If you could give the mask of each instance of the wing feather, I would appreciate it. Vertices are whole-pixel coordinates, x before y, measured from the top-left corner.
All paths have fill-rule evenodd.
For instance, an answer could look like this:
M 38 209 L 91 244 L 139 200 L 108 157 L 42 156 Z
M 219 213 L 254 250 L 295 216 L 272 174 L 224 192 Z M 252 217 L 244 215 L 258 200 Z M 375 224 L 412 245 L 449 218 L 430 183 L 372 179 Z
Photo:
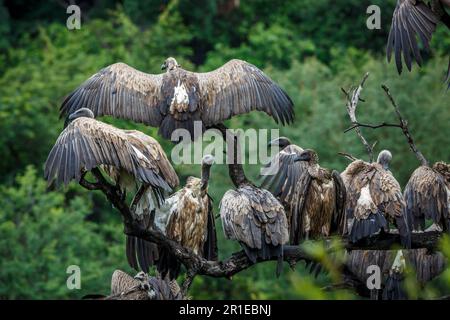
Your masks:
M 160 109 L 162 98 L 160 92 L 162 80 L 162 75 L 147 74 L 139 71 L 123 63 L 115 63 L 101 70 L 92 76 L 70 94 L 65 99 L 60 109 L 61 116 L 67 116 L 72 113 L 81 108 L 87 108 L 92 110 L 96 116 L 109 115 L 119 118 L 127 119 L 157 127 L 162 120 Z
M 422 1 L 408 0 L 398 0 L 393 16 L 387 44 L 387 58 L 390 62 L 392 51 L 394 51 L 396 64 L 398 72 L 402 73 L 402 55 L 408 69 L 411 70 L 411 61 L 412 55 L 420 67 L 422 59 L 417 43 L 417 37 L 419 37 L 424 47 L 429 51 L 429 43 L 439 21 L 439 17 Z
M 206 126 L 212 125 L 221 122 L 234 116 L 255 110 L 262 111 L 273 117 L 277 123 L 280 122 L 284 125 L 292 122 L 294 117 L 293 104 L 290 98 L 281 88 L 259 69 L 253 65 L 241 60 L 234 59 L 214 71 L 196 74 L 198 79 L 204 107 L 201 117 Z

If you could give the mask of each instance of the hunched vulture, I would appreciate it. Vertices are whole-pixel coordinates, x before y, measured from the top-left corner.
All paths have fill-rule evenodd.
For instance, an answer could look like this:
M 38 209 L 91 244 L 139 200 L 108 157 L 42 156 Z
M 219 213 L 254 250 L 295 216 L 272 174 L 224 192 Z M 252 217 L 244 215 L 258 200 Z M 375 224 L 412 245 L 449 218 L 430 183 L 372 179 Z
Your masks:
M 156 215 L 158 220 L 155 225 L 162 228 L 168 238 L 174 240 L 184 247 L 189 249 L 208 260 L 217 260 L 217 242 L 215 224 L 212 208 L 212 201 L 208 194 L 208 183 L 210 175 L 210 169 L 214 161 L 214 157 L 210 155 L 205 155 L 202 160 L 202 175 L 201 179 L 194 177 L 188 177 L 185 187 L 178 191 L 167 199 L 163 205 L 158 209 Z M 161 247 L 160 252 L 159 260 L 157 264 L 158 270 L 164 278 L 167 275 L 170 279 L 176 278 L 179 274 L 181 265 L 177 258 Z
M 361 160 L 356 160 L 349 164 L 341 176 L 347 191 L 346 210 L 350 240 L 356 242 L 361 239 L 369 237 L 381 231 L 389 231 L 389 221 L 393 222 L 397 227 L 404 246 L 409 247 L 411 239 L 409 224 L 404 208 L 405 204 L 399 184 L 392 174 L 389 169 L 389 164 L 392 158 L 392 154 L 387 150 L 383 150 L 378 155 L 377 162 L 373 163 L 368 163 Z
M 288 220 L 290 240 L 291 245 L 298 245 L 301 240 L 307 238 L 316 238 L 322 236 L 327 236 L 334 232 L 344 233 L 345 225 L 345 215 L 344 206 L 346 194 L 343 182 L 338 172 L 333 170 L 332 172 L 319 166 L 317 153 L 313 150 L 304 150 L 300 147 L 291 143 L 285 136 L 271 141 L 270 146 L 277 146 L 281 149 L 271 160 L 268 166 L 275 168 L 273 172 L 266 172 L 262 185 L 273 193 L 285 207 Z
M 404 190 L 404 196 L 406 204 L 406 211 L 412 222 L 412 227 L 413 231 L 423 231 L 425 228 L 425 219 L 432 219 L 435 229 L 440 230 L 450 231 L 450 165 L 443 162 L 437 162 L 431 167 L 424 165 L 417 168 L 411 176 Z
M 444 8 L 450 8 L 450 0 L 434 0 L 428 1 L 428 6 L 425 1 L 415 0 L 398 0 L 393 16 L 387 44 L 387 58 L 389 62 L 393 51 L 394 51 L 396 65 L 399 73 L 401 73 L 403 68 L 402 61 L 402 56 L 407 68 L 410 72 L 413 58 L 420 67 L 422 63 L 422 59 L 417 41 L 417 37 L 419 37 L 424 47 L 429 50 L 429 43 L 434 32 L 439 22 L 442 22 L 446 27 L 450 29 L 450 17 Z M 445 81 L 450 83 L 450 61 Z
M 281 88 L 259 69 L 253 65 L 244 61 L 234 59 L 214 71 L 203 73 L 195 73 L 182 69 L 175 59 L 170 57 L 164 63 L 161 67 L 167 71 L 162 74 L 149 74 L 141 72 L 123 63 L 115 63 L 101 70 L 92 76 L 65 98 L 61 108 L 61 116 L 66 116 L 81 108 L 90 108 L 96 116 L 109 115 L 120 118 L 128 119 L 159 128 L 160 135 L 169 140 L 173 131 L 180 128 L 187 129 L 192 137 L 194 132 L 194 121 L 201 121 L 203 129 L 222 122 L 236 115 L 247 113 L 253 110 L 263 111 L 274 118 L 276 122 L 289 123 L 293 120 L 293 104 L 290 98 Z
M 62 183 L 66 185 L 72 180 L 79 181 L 86 172 L 101 166 L 119 186 L 123 191 L 140 185 L 145 186 L 147 190 L 137 205 L 137 209 L 133 212 L 134 218 L 146 227 L 150 227 L 150 212 L 164 200 L 164 193 L 170 191 L 178 185 L 179 181 L 175 171 L 169 161 L 162 148 L 156 140 L 140 132 L 133 130 L 122 130 L 96 120 L 91 110 L 82 107 L 69 116 L 65 129 L 61 132 L 46 161 L 44 175 L 49 184 L 53 183 L 57 186 Z M 149 267 L 157 257 L 156 245 L 143 240 L 127 236 L 126 245 L 126 252 L 129 264 L 136 270 L 142 269 L 147 272 Z

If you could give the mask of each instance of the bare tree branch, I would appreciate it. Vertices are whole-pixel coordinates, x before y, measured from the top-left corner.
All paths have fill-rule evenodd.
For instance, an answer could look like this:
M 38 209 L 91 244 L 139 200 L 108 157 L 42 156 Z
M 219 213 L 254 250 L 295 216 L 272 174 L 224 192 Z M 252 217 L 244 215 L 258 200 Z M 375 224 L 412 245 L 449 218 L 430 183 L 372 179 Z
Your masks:
M 346 133 L 358 127 L 365 127 L 375 129 L 383 127 L 396 127 L 401 128 L 401 125 L 397 124 L 392 124 L 384 122 L 380 124 L 374 125 L 370 124 L 366 124 L 357 122 L 358 123 L 355 123 L 350 127 L 343 131 Z
M 410 134 L 407 121 L 405 120 L 400 112 L 399 108 L 397 104 L 393 98 L 388 87 L 386 85 L 382 85 L 382 87 L 390 101 L 400 122 L 401 123 L 397 126 L 402 129 L 403 134 L 404 134 L 411 149 L 414 153 L 422 165 L 426 166 L 430 165 L 426 159 L 423 154 L 419 151 L 415 144 L 411 134 Z
M 346 106 L 349 117 L 355 131 L 363 144 L 364 145 L 369 156 L 369 161 L 373 163 L 373 145 L 370 145 L 362 134 L 359 124 L 356 117 L 356 111 L 359 101 L 365 101 L 359 98 L 362 91 L 364 85 L 370 73 L 366 73 L 363 78 L 359 86 L 355 88 L 351 88 L 348 92 L 342 88 L 340 89 L 346 94 L 347 102 Z M 349 131 L 348 128 L 345 132 Z

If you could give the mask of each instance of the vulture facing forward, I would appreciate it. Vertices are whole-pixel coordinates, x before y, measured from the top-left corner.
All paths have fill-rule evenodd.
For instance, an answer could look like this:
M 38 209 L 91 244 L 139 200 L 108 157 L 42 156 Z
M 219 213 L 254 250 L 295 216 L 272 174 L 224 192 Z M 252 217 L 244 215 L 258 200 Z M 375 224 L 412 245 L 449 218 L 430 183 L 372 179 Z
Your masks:
M 406 203 L 406 211 L 412 222 L 413 231 L 423 231 L 425 228 L 425 219 L 432 219 L 435 228 L 439 231 L 450 231 L 450 165 L 443 162 L 437 162 L 431 167 L 424 165 L 417 168 L 411 176 L 404 190 L 404 196 Z
M 356 242 L 361 239 L 369 237 L 381 231 L 389 231 L 389 221 L 393 222 L 397 227 L 404 246 L 410 247 L 410 232 L 407 218 L 404 209 L 405 205 L 400 186 L 397 181 L 389 170 L 389 164 L 392 158 L 392 154 L 387 150 L 384 150 L 379 153 L 378 158 L 376 163 L 368 163 L 361 160 L 351 162 L 341 175 L 347 190 L 346 209 L 346 214 L 349 221 L 349 235 L 351 241 Z
M 174 240 L 184 247 L 189 249 L 208 260 L 217 260 L 217 243 L 214 216 L 212 210 L 212 201 L 208 194 L 208 183 L 210 175 L 210 169 L 214 161 L 214 157 L 210 155 L 205 155 L 202 160 L 202 175 L 201 179 L 194 177 L 189 177 L 184 188 L 180 190 L 167 199 L 156 214 L 158 220 L 156 225 L 161 227 L 168 238 Z M 176 278 L 179 273 L 181 264 L 179 260 L 161 247 L 159 260 L 157 265 L 162 277 Z
M 450 0 L 434 0 L 428 1 L 428 6 L 425 1 L 415 0 L 398 0 L 393 16 L 387 44 L 387 57 L 390 62 L 392 51 L 394 51 L 396 64 L 398 72 L 401 73 L 403 68 L 402 63 L 402 56 L 407 68 L 410 71 L 412 67 L 412 60 L 414 59 L 420 67 L 422 63 L 422 59 L 417 41 L 417 37 L 419 37 L 424 47 L 429 50 L 429 44 L 438 24 L 442 22 L 446 27 L 450 29 L 450 16 L 445 10 L 445 8 L 450 8 Z M 450 81 L 450 60 L 446 78 L 446 82 Z
M 303 238 L 315 238 L 329 235 L 333 232 L 343 233 L 345 226 L 345 215 L 344 210 L 345 196 L 345 187 L 339 173 L 335 171 L 331 172 L 319 166 L 317 153 L 312 150 L 304 150 L 299 146 L 291 144 L 288 138 L 282 137 L 272 141 L 269 145 L 277 146 L 281 149 L 271 160 L 269 166 L 278 163 L 273 172 L 267 172 L 262 185 L 273 193 L 282 203 L 286 210 L 288 221 L 291 245 L 298 245 Z
M 66 126 L 58 138 L 49 155 L 45 164 L 45 177 L 49 184 L 53 183 L 57 186 L 62 183 L 66 185 L 72 180 L 79 182 L 86 172 L 98 167 L 103 167 L 113 180 L 119 185 L 121 190 L 125 191 L 138 185 L 145 187 L 146 191 L 137 206 L 137 210 L 133 212 L 135 219 L 148 227 L 150 211 L 163 201 L 164 193 L 170 191 L 179 184 L 178 177 L 158 142 L 152 138 L 140 132 L 133 130 L 122 130 L 94 119 L 94 115 L 90 109 L 82 108 L 69 116 Z M 147 272 L 149 267 L 157 257 L 157 252 L 154 244 L 132 237 L 127 237 L 127 257 L 131 266 L 137 270 L 141 269 Z
M 289 123 L 293 121 L 293 103 L 287 94 L 263 72 L 253 65 L 241 60 L 232 60 L 214 71 L 203 73 L 195 73 L 182 69 L 174 58 L 168 58 L 161 67 L 167 72 L 155 75 L 141 72 L 123 63 L 118 63 L 108 66 L 92 76 L 66 98 L 61 107 L 61 116 L 66 116 L 81 108 L 90 108 L 96 116 L 109 115 L 120 118 L 128 119 L 159 128 L 160 135 L 169 140 L 173 131 L 180 128 L 187 129 L 193 138 L 194 126 L 194 121 L 201 121 L 203 129 L 220 123 L 236 115 L 247 113 L 253 110 L 263 111 L 274 118 L 276 122 Z

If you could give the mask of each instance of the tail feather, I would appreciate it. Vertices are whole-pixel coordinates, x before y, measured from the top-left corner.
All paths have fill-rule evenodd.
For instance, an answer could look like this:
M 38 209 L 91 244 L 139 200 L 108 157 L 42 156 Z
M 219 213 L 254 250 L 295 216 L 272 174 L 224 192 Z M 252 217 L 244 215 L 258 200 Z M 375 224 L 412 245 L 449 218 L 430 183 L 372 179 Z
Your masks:
M 388 225 L 388 222 L 380 211 L 376 213 L 371 213 L 367 219 L 355 219 L 352 226 L 350 234 L 350 240 L 354 243 L 360 240 L 371 236 L 383 229 L 387 229 Z
M 176 279 L 178 276 L 181 270 L 181 264 L 175 256 L 166 249 L 162 248 L 160 248 L 159 253 L 159 259 L 156 265 L 157 265 L 157 269 L 160 274 L 163 279 L 167 276 L 170 280 Z
M 406 300 L 407 298 L 406 292 L 403 288 L 403 281 L 404 277 L 401 273 L 391 272 L 388 278 L 387 278 L 383 292 L 382 299 L 385 300 Z

